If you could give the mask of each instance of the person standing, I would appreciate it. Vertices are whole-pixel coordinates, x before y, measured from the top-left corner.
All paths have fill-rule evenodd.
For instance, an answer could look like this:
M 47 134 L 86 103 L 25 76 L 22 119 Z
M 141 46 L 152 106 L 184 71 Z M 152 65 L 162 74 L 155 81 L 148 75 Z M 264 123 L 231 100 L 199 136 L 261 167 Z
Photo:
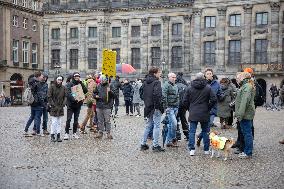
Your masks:
M 140 117 L 141 115 L 140 106 L 142 102 L 142 99 L 140 97 L 140 89 L 142 85 L 142 83 L 140 79 L 137 79 L 135 83 L 133 85 L 134 95 L 133 93 L 133 98 L 134 112 L 136 109 L 137 113 L 136 117 Z
M 44 103 L 42 123 L 43 134 L 45 135 L 49 135 L 50 134 L 47 130 L 48 115 L 47 108 L 48 108 L 47 105 L 47 101 L 48 101 L 47 97 L 48 89 L 48 85 L 47 81 L 48 79 L 48 75 L 45 73 L 43 73 L 44 78 L 43 79 L 42 83 L 40 84 L 42 84 L 44 99 Z
M 278 95 L 278 90 L 276 85 L 275 84 L 271 84 L 271 86 L 269 90 L 271 97 L 272 101 L 272 105 L 275 105 L 275 99 L 274 101 L 275 97 L 279 96 Z
M 162 90 L 163 98 L 164 108 L 169 119 L 168 130 L 166 140 L 165 142 L 167 147 L 178 147 L 177 142 L 176 136 L 177 124 L 177 119 L 176 117 L 178 112 L 179 100 L 179 96 L 178 87 L 175 83 L 176 79 L 176 75 L 173 73 L 169 73 L 168 76 L 168 81 L 164 83 Z
M 61 137 L 60 139 L 61 126 L 61 122 L 62 118 L 64 115 L 64 106 L 66 105 L 67 99 L 67 92 L 65 86 L 62 85 L 63 80 L 63 76 L 57 76 L 54 82 L 51 86 L 48 91 L 48 105 L 50 106 L 50 110 L 51 124 L 51 141 L 54 142 L 62 142 Z M 55 136 L 57 136 L 57 139 L 55 139 Z
M 238 155 L 241 158 L 252 158 L 253 144 L 252 125 L 252 121 L 254 117 L 255 113 L 255 105 L 254 101 L 255 93 L 255 87 L 254 82 L 251 78 L 251 74 L 246 72 L 242 72 L 237 74 L 237 80 L 240 85 L 240 89 L 237 93 L 235 104 L 235 116 L 240 123 L 240 127 L 244 138 L 244 151 Z
M 118 110 L 119 104 L 119 95 L 120 91 L 122 88 L 122 86 L 119 80 L 120 78 L 121 77 L 117 76 L 116 75 L 115 80 L 112 80 L 110 86 L 111 90 L 115 93 L 114 104 L 114 116 L 117 117 Z
M 126 115 L 134 116 L 133 115 L 133 97 L 134 91 L 132 86 L 126 78 L 124 81 L 124 83 L 122 88 L 125 102 L 126 110 Z M 129 115 L 129 111 L 130 109 L 130 113 Z
M 34 100 L 30 105 L 31 107 L 31 114 L 28 121 L 27 121 L 24 132 L 25 130 L 24 136 L 28 136 L 29 135 L 28 132 L 29 127 L 34 120 L 34 127 L 35 129 L 33 135 L 43 136 L 45 136 L 40 134 L 41 117 L 43 112 L 43 109 L 45 105 L 44 99 L 45 100 L 44 92 L 43 85 L 41 85 L 42 80 L 43 82 L 44 77 L 40 71 L 38 71 L 33 75 L 29 77 L 28 83 L 30 88 L 31 88 L 31 92 L 33 96 Z
M 111 124 L 110 120 L 111 114 L 111 109 L 113 105 L 115 96 L 115 93 L 110 89 L 110 85 L 109 84 L 108 79 L 105 75 L 101 75 L 100 79 L 101 83 L 96 88 L 94 92 L 94 97 L 96 100 L 96 108 L 98 123 L 98 132 L 96 133 L 95 138 L 102 138 L 103 136 L 103 132 L 106 131 L 107 133 L 107 138 L 109 139 L 113 139 L 113 137 L 111 134 Z
M 204 78 L 204 74 L 200 72 L 201 73 L 197 73 L 196 77 L 191 83 L 190 87 L 187 88 L 183 101 L 184 106 L 189 110 L 189 117 L 188 119 L 190 123 L 189 138 L 188 148 L 190 152 L 190 156 L 195 156 L 195 135 L 198 123 L 199 121 L 202 130 L 201 134 L 203 138 L 204 148 L 204 152 L 207 156 L 209 153 L 209 134 L 208 130 L 210 113 L 211 108 L 215 106 L 217 100 L 214 92 L 207 83 L 207 82 Z
M 149 73 L 146 77 L 144 82 L 143 83 L 142 87 L 143 93 L 142 98 L 144 101 L 145 106 L 144 109 L 144 114 L 146 125 L 141 143 L 140 149 L 143 150 L 148 150 L 149 148 L 150 147 L 146 144 L 149 134 L 150 131 L 153 127 L 153 133 L 152 150 L 155 152 L 161 152 L 165 151 L 159 144 L 160 127 L 162 112 L 163 114 L 164 110 L 162 102 L 162 91 L 160 79 L 161 75 L 161 71 L 158 67 L 153 67 L 149 69 Z
M 73 114 L 74 114 L 73 130 L 73 134 L 72 137 L 76 139 L 79 139 L 79 136 L 77 134 L 78 120 L 80 113 L 81 107 L 83 103 L 83 100 L 79 101 L 74 98 L 75 94 L 72 91 L 72 87 L 74 87 L 80 85 L 81 85 L 83 92 L 85 95 L 88 91 L 86 87 L 85 87 L 80 79 L 80 75 L 79 72 L 75 72 L 74 71 L 73 76 L 70 82 L 66 84 L 67 96 L 67 118 L 65 130 L 64 140 L 68 140 L 69 138 L 69 132 L 70 124 Z

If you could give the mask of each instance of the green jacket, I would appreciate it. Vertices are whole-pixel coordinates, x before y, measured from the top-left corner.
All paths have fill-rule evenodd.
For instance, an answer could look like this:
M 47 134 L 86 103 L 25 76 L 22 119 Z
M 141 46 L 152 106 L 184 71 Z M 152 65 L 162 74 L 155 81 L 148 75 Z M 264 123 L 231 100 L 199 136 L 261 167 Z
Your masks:
M 254 87 L 249 83 L 248 84 L 249 79 L 244 79 L 241 84 L 241 87 L 237 93 L 235 104 L 235 115 L 240 121 L 244 119 L 249 120 L 253 120 L 255 113 L 255 107 L 254 103 L 255 91 Z
M 163 101 L 164 107 L 164 108 L 173 107 L 178 107 L 179 105 L 179 97 L 178 86 L 175 84 L 172 83 L 168 81 L 166 82 L 165 82 L 162 88 Z

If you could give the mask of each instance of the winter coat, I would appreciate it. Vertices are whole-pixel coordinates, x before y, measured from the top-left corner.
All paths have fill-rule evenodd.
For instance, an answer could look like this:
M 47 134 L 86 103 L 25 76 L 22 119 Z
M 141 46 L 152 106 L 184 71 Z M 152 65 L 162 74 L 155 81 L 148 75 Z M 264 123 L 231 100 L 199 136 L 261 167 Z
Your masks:
M 65 86 L 54 83 L 55 84 L 52 84 L 48 91 L 48 104 L 50 107 L 50 116 L 59 117 L 64 115 L 64 106 L 66 105 L 67 99 L 67 91 Z
M 46 107 L 46 100 L 47 94 L 46 89 L 43 82 L 38 81 L 35 77 L 31 77 L 28 82 L 29 84 L 30 89 L 31 87 L 31 91 L 32 93 L 34 98 L 34 102 L 29 106 L 33 107 L 42 107 L 42 108 Z
M 214 92 L 207 83 L 208 82 L 204 79 L 197 79 L 192 81 L 190 86 L 187 89 L 183 100 L 183 104 L 189 111 L 189 121 L 207 122 L 209 121 L 210 111 L 213 106 L 215 106 L 217 100 Z
M 189 85 L 185 85 L 184 83 L 177 82 L 179 83 L 176 83 L 177 87 L 178 87 L 179 97 L 180 100 L 178 101 L 180 101 L 179 106 L 182 107 L 183 105 L 182 104 L 184 95 L 185 95 L 186 90 L 188 86 Z
M 235 115 L 240 121 L 244 119 L 249 120 L 253 120 L 255 113 L 255 107 L 254 102 L 255 92 L 254 85 L 251 84 L 249 79 L 245 79 L 241 82 L 241 86 L 238 92 L 237 93 L 235 104 Z
M 140 97 L 140 93 L 139 92 L 140 88 L 142 85 L 142 83 L 140 83 L 136 82 L 133 86 L 134 93 L 133 96 L 133 103 L 137 104 L 141 104 L 142 103 L 142 99 Z
M 164 110 L 162 102 L 162 90 L 161 83 L 158 78 L 151 74 L 149 74 L 145 79 L 142 86 L 143 94 L 143 98 L 145 106 L 144 109 L 144 117 L 149 117 L 152 115 L 153 115 L 155 109 L 160 110 L 162 114 L 164 111 Z
M 83 81 L 78 81 L 74 80 L 74 77 L 70 82 L 66 84 L 67 96 L 67 106 L 70 108 L 80 108 L 82 106 L 83 102 L 84 101 L 79 101 L 79 102 L 75 100 L 76 99 L 72 96 L 72 92 L 71 88 L 77 85 L 81 85 L 82 87 L 83 92 L 85 95 L 88 91 L 88 90 L 82 82 Z
M 216 96 L 217 97 L 221 96 L 222 95 L 220 85 L 218 81 L 216 80 L 212 80 L 214 81 L 208 81 L 209 84 L 211 88 Z M 210 115 L 217 115 L 217 102 L 212 108 L 210 112 Z
M 124 97 L 124 100 L 127 100 L 132 101 L 133 100 L 133 96 L 134 92 L 132 85 L 129 83 L 125 83 L 122 88 L 123 93 Z
M 178 86 L 175 84 L 169 81 L 168 81 L 166 82 L 165 82 L 162 88 L 162 92 L 163 98 L 164 108 L 173 107 L 178 107 L 179 105 L 179 95 Z
M 218 99 L 217 104 L 217 115 L 218 117 L 227 118 L 231 116 L 231 107 L 228 105 L 234 100 L 235 94 L 235 92 L 232 87 L 229 86 L 231 85 L 226 86 L 222 86 L 221 84 L 221 88 L 223 95 L 223 99 Z
M 117 98 L 118 96 L 119 98 L 119 92 L 122 88 L 122 86 L 119 80 L 120 79 L 114 79 L 116 80 L 112 80 L 110 86 L 111 90 L 113 91 Z
M 107 89 L 110 88 L 109 84 L 107 83 L 105 84 L 99 84 L 96 88 L 94 92 L 94 97 L 96 100 L 96 108 L 101 109 L 111 109 L 113 105 L 115 95 L 113 91 L 111 89 L 107 94 Z

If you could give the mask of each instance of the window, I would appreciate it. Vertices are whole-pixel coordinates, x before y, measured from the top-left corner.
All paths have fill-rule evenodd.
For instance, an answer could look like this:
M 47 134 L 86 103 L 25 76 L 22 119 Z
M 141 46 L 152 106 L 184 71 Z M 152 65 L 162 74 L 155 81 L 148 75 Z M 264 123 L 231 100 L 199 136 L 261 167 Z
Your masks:
M 14 15 L 13 18 L 13 22 L 12 20 L 13 26 L 19 27 L 18 26 L 18 16 Z
M 17 40 L 13 40 L 13 52 L 12 56 L 13 62 L 19 62 L 18 56 L 19 46 L 19 41 Z
M 140 37 L 140 26 L 132 26 L 131 29 L 131 37 Z
M 51 0 L 51 4 L 54 5 L 59 5 L 60 4 L 60 0 Z
M 37 0 L 33 0 L 32 4 L 32 8 L 33 10 L 37 10 L 38 8 L 38 1 Z
M 96 38 L 97 36 L 97 27 L 89 27 L 88 33 L 88 37 L 91 38 Z
M 78 38 L 78 28 L 70 28 L 70 38 Z
M 116 38 L 121 37 L 121 27 L 112 27 L 112 38 Z
M 115 48 L 117 49 L 113 49 L 111 50 L 116 51 L 117 55 L 116 56 L 116 64 L 120 64 L 120 48 Z
M 267 25 L 268 23 L 268 13 L 267 12 L 263 12 L 261 13 L 256 13 L 256 25 Z
M 27 25 L 28 19 L 27 18 L 23 18 L 23 28 L 27 29 Z
M 156 24 L 158 25 L 152 25 L 151 30 L 151 36 L 160 36 L 161 34 L 161 24 Z
M 239 40 L 233 40 L 229 41 L 229 63 L 232 64 L 240 64 L 241 62 L 241 41 Z
M 53 28 L 51 32 L 52 36 L 52 40 L 53 39 L 57 40 L 60 39 L 60 28 L 54 28 L 54 30 Z
M 174 23 L 176 24 L 172 24 L 172 35 L 182 35 L 182 24 L 180 23 Z
M 230 26 L 233 27 L 237 27 L 241 26 L 241 15 L 240 14 L 236 14 L 234 15 L 230 15 Z
M 160 47 L 152 47 L 151 50 L 152 66 L 159 66 L 161 62 L 161 52 Z
M 23 63 L 24 63 L 28 64 L 29 62 L 29 42 L 25 41 L 23 41 L 22 52 L 22 57 Z
M 173 47 L 172 48 L 172 65 L 170 65 L 174 68 L 181 68 L 182 66 L 182 47 L 180 46 L 175 46 Z
M 54 69 L 55 66 L 60 66 L 60 50 L 58 49 L 53 49 L 51 52 L 51 69 Z
M 89 48 L 88 51 L 88 68 L 91 69 L 97 69 L 97 48 Z
M 207 42 L 204 42 L 204 63 L 207 65 L 215 65 L 215 42 L 211 41 Z
M 216 17 L 214 16 L 206 16 L 205 19 L 205 28 L 214 28 L 216 25 Z
M 33 24 L 32 29 L 33 31 L 37 31 L 37 21 L 35 20 L 33 20 Z
M 131 65 L 135 68 L 139 69 L 141 68 L 140 63 L 140 48 L 132 48 L 131 51 Z
M 36 43 L 32 43 L 32 64 L 37 64 L 38 63 L 37 60 L 37 44 Z
M 22 0 L 22 5 L 23 7 L 27 7 L 27 0 Z
M 17 0 L 13 0 L 13 2 L 12 3 L 16 5 L 18 4 Z
M 265 39 L 256 39 L 255 42 L 255 63 L 265 63 L 269 62 L 267 60 L 267 40 Z
M 70 69 L 78 69 L 78 49 L 70 49 Z

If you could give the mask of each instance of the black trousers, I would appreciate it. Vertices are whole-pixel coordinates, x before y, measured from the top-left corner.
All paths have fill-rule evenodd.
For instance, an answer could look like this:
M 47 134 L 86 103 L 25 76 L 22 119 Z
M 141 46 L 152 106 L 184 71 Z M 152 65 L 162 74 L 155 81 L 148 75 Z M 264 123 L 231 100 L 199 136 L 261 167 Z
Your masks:
M 77 132 L 78 124 L 79 115 L 80 115 L 81 106 L 77 108 L 68 107 L 67 110 L 67 120 L 66 122 L 65 133 L 69 134 L 70 122 L 71 124 L 72 117 L 74 113 L 73 131 L 73 133 L 76 133 Z
M 133 113 L 133 104 L 131 100 L 125 100 L 126 112 L 126 114 L 129 114 L 129 108 L 132 115 Z
M 188 123 L 186 119 L 186 112 L 187 110 L 183 108 L 179 107 L 177 117 L 181 122 L 182 127 L 184 135 L 185 135 L 187 139 L 189 137 L 188 133 L 189 135 Z M 179 131 L 180 129 L 179 128 L 179 124 L 177 130 Z
M 230 114 L 231 114 L 229 118 L 228 119 L 228 125 L 233 125 L 233 118 L 234 120 L 233 115 L 233 110 L 231 110 Z

